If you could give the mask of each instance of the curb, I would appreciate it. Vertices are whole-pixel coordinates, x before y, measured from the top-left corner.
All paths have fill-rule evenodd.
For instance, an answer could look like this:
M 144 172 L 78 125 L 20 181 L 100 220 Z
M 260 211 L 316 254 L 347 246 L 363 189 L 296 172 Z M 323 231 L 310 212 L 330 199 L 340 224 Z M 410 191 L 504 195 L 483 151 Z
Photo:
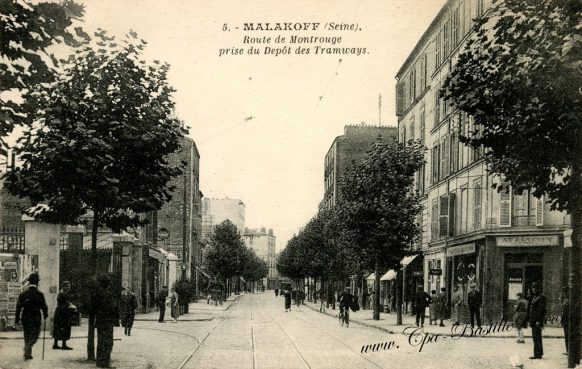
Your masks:
M 178 322 L 182 322 L 201 321 L 210 321 L 214 320 L 214 317 L 209 317 L 211 318 L 202 318 L 182 319 L 178 319 Z M 158 322 L 158 319 L 157 319 L 151 318 L 153 319 L 134 319 L 134 321 L 141 321 L 154 322 Z M 171 320 L 166 321 L 169 323 L 170 321 Z
M 405 329 L 408 327 L 414 327 L 411 325 L 402 325 L 402 331 L 395 331 L 390 329 L 359 321 L 360 320 L 350 320 L 350 323 L 358 324 L 366 327 L 373 328 L 386 332 L 390 334 L 398 334 L 405 335 L 403 331 Z M 462 338 L 497 338 L 516 339 L 516 337 L 512 336 L 481 335 L 475 336 L 465 336 Z M 436 336 L 436 335 L 453 337 L 457 337 L 460 335 L 455 335 L 451 333 L 436 333 L 424 332 L 431 335 Z M 543 338 L 554 339 L 564 339 L 564 336 L 552 335 L 542 335 Z M 305 304 L 309 308 L 319 313 L 319 309 L 309 305 Z M 325 311 L 320 313 L 322 313 L 332 317 L 337 317 L 333 314 Z M 525 335 L 524 338 L 532 338 L 530 334 L 530 336 Z

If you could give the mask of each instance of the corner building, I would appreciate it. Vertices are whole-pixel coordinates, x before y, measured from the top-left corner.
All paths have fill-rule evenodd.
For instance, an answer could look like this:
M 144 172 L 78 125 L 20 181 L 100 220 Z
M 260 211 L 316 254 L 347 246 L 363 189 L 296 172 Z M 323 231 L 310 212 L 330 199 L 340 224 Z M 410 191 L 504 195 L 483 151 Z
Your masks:
M 439 12 L 397 73 L 396 104 L 399 140 L 419 139 L 427 148 L 426 163 L 416 175 L 416 189 L 423 195 L 422 236 L 419 247 L 424 257 L 424 289 L 428 291 L 446 287 L 449 298 L 455 284 L 461 288 L 466 302 L 468 288 L 473 284 L 483 295 L 482 316 L 485 322 L 512 318 L 518 293 L 523 292 L 527 297 L 533 281 L 541 283 L 548 302 L 548 314 L 560 315 L 560 293 L 564 278 L 563 257 L 564 233 L 570 221 L 564 213 L 551 211 L 544 198 L 536 199 L 527 191 L 522 194 L 497 192 L 492 185 L 501 181 L 499 177 L 489 173 L 479 150 L 473 150 L 459 141 L 459 136 L 474 131 L 472 117 L 452 109 L 450 104 L 439 97 L 438 92 L 455 63 L 472 30 L 473 20 L 485 13 L 491 5 L 491 0 L 449 0 Z M 468 320 L 468 307 L 464 305 L 462 314 Z

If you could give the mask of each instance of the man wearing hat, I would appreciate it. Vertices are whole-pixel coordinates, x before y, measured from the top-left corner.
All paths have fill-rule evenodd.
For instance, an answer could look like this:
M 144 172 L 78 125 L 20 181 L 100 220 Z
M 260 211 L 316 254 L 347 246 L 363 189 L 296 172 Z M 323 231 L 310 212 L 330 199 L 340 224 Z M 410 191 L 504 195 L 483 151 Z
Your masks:
M 545 321 L 546 309 L 546 297 L 541 292 L 541 285 L 537 282 L 533 282 L 531 288 L 533 296 L 529 308 L 529 319 L 532 330 L 532 336 L 534 344 L 534 355 L 529 359 L 541 359 L 543 356 L 542 329 Z
M 41 323 L 41 311 L 46 321 L 48 314 L 48 308 L 46 304 L 45 298 L 42 292 L 38 291 L 39 276 L 36 272 L 28 277 L 29 285 L 28 289 L 20 294 L 17 302 L 15 323 L 18 324 L 22 323 L 25 344 L 24 349 L 24 360 L 28 360 L 32 359 L 32 347 L 38 339 L 40 333 Z

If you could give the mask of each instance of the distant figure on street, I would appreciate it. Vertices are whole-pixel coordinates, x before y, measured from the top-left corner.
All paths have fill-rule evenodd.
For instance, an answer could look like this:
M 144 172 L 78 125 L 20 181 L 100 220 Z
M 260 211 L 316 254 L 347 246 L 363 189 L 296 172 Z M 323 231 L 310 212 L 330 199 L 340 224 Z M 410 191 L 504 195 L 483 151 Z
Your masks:
M 286 289 L 284 294 L 285 302 L 284 300 L 285 306 L 285 312 L 291 311 L 291 291 L 288 289 Z
M 318 291 L 319 293 L 320 303 L 320 307 L 319 309 L 320 313 L 326 311 L 326 303 L 325 292 L 323 288 L 323 287 Z
M 470 285 L 470 291 L 468 294 L 468 301 L 469 309 L 470 313 L 471 327 L 474 328 L 474 322 L 476 317 L 478 328 L 481 328 L 481 323 L 480 308 L 482 304 L 482 296 L 480 291 L 476 290 L 475 284 Z
M 350 327 L 349 326 L 349 311 L 352 306 L 353 306 L 354 302 L 354 297 L 351 293 L 349 287 L 345 287 L 344 291 L 340 294 L 339 298 L 339 302 L 340 314 L 343 314 L 345 323 L 346 323 L 346 328 Z
M 563 328 L 565 339 L 566 351 L 566 355 L 568 354 L 569 340 L 569 294 L 568 287 L 563 287 L 562 299 L 561 320 L 561 324 Z
M 72 350 L 72 348 L 67 346 L 66 341 L 70 339 L 71 335 L 72 316 L 71 315 L 69 291 L 70 289 L 70 283 L 67 281 L 63 281 L 61 289 L 57 297 L 57 306 L 54 313 L 53 330 L 53 336 L 54 340 L 53 349 Z M 62 340 L 62 346 L 58 347 L 58 341 Z
M 19 295 L 16 308 L 16 314 L 15 321 L 16 325 L 22 323 L 24 338 L 24 360 L 28 360 L 33 359 L 32 354 L 32 347 L 38 339 L 41 327 L 41 312 L 45 320 L 48 318 L 48 308 L 46 304 L 45 298 L 42 292 L 38 291 L 38 284 L 40 279 L 38 274 L 34 273 L 28 277 L 29 287 Z
M 529 359 L 541 359 L 543 356 L 542 330 L 546 315 L 546 297 L 541 292 L 541 287 L 536 281 L 532 285 L 532 291 L 533 295 L 529 309 L 529 318 L 532 329 L 532 336 L 534 344 L 534 355 Z
M 443 327 L 445 326 L 443 322 L 444 319 L 446 318 L 448 301 L 447 300 L 446 291 L 446 287 L 442 287 L 440 292 L 437 296 L 438 298 L 436 306 L 437 317 L 440 321 L 440 322 L 439 326 Z M 436 320 L 435 323 L 436 325 Z
M 95 323 L 97 331 L 97 348 L 96 363 L 97 367 L 106 368 L 110 368 L 110 359 L 113 346 L 113 336 L 114 326 L 118 325 L 119 319 L 117 306 L 110 288 L 111 280 L 108 274 L 101 274 L 98 278 L 98 288 L 92 299 L 92 305 L 95 310 Z
M 452 295 L 451 301 L 453 309 L 453 313 L 451 317 L 451 321 L 456 325 L 460 324 L 460 307 L 463 301 L 463 294 L 459 287 L 459 285 L 455 285 L 453 294 Z
M 121 324 L 125 328 L 124 335 L 131 336 L 131 331 L 134 321 L 136 310 L 138 305 L 136 296 L 132 293 L 131 288 L 128 287 L 123 289 L 123 293 L 121 299 Z
M 179 296 L 174 287 L 171 290 L 171 299 L 170 303 L 171 309 L 171 314 L 174 323 L 177 323 L 177 319 L 179 315 L 179 308 L 178 304 Z
M 525 343 L 524 338 L 524 334 L 523 329 L 527 327 L 528 307 L 528 301 L 524 298 L 523 293 L 518 293 L 517 296 L 518 300 L 515 308 L 514 321 L 514 325 L 518 332 L 517 343 Z
M 433 325 L 432 324 L 434 320 L 436 326 L 437 316 L 437 307 L 436 307 L 438 300 L 438 296 L 436 290 L 431 290 L 431 301 L 429 304 L 429 325 Z
M 416 317 L 416 326 L 418 327 L 420 322 L 420 326 L 423 327 L 425 318 L 425 310 L 428 305 L 432 302 L 432 298 L 424 291 L 422 286 L 418 286 L 416 296 L 415 294 Z
M 164 319 L 165 315 L 166 305 L 166 300 L 168 296 L 168 293 L 167 286 L 163 286 L 159 293 L 158 292 L 157 300 L 157 304 L 159 308 L 159 323 L 165 323 Z
M 278 297 L 279 291 L 276 287 L 275 290 L 275 296 Z
M 368 290 L 366 286 L 364 286 L 362 296 L 362 309 L 364 310 L 368 309 L 369 297 L 369 295 Z

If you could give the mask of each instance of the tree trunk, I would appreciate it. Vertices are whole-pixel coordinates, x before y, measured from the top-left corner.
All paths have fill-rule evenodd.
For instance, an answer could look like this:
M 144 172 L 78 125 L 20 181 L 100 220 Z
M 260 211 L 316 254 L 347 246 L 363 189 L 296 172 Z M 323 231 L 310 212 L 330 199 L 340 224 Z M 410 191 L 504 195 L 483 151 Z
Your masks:
M 403 281 L 402 275 L 403 271 L 399 271 L 401 272 L 397 272 L 396 293 L 396 304 L 397 316 L 397 320 L 396 324 L 398 325 L 402 325 L 402 295 L 401 291 L 402 285 L 402 279 Z
M 379 320 L 380 318 L 380 313 L 379 309 L 380 301 L 380 279 L 378 263 L 377 264 L 376 262 L 374 271 L 375 275 L 374 286 L 375 291 L 374 295 L 373 318 L 375 320 Z
M 99 217 L 100 215 L 98 211 L 94 210 L 91 240 L 91 269 L 94 281 L 94 288 L 98 287 L 97 286 L 97 235 L 99 223 Z M 93 361 L 95 360 L 95 312 L 92 299 L 90 297 L 89 318 L 88 330 L 87 349 L 87 359 Z M 92 290 L 90 291 L 91 296 L 96 292 Z
M 568 361 L 568 368 L 574 368 L 580 361 L 582 354 L 580 337 L 581 331 L 581 322 L 580 318 L 581 310 L 581 285 L 580 281 L 582 277 L 581 269 L 582 227 L 582 196 L 578 190 L 574 195 L 574 205 L 571 213 L 572 241 L 572 249 L 570 250 L 569 267 L 569 338 Z M 579 183 L 582 182 L 580 179 L 581 173 L 580 168 L 574 166 L 572 172 L 572 178 Z

